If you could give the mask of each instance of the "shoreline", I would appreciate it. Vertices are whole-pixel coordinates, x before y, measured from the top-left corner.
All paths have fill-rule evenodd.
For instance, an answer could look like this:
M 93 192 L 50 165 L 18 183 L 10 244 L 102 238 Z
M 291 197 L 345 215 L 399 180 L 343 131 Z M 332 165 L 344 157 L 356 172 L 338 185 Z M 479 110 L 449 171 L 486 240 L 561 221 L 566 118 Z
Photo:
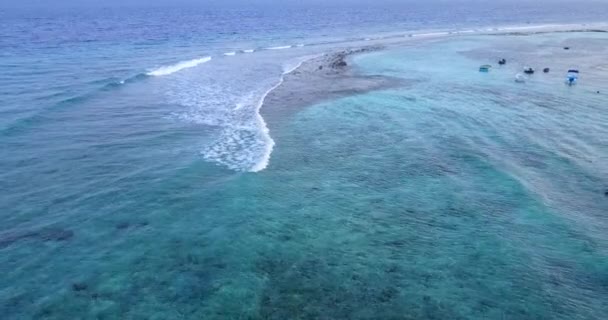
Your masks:
M 359 73 L 351 66 L 349 59 L 355 55 L 376 52 L 387 48 L 373 45 L 340 50 L 304 61 L 298 67 L 283 75 L 280 84 L 268 93 L 265 98 L 259 112 L 266 121 L 267 125 L 272 126 L 304 107 L 325 101 L 378 90 L 394 88 L 408 83 L 402 79 L 393 78 L 382 76 L 372 76 Z
M 358 74 L 354 71 L 347 61 L 352 55 L 382 50 L 378 45 L 353 49 L 347 49 L 314 57 L 303 61 L 291 69 L 285 71 L 281 76 L 278 82 L 263 95 L 256 109 L 256 118 L 266 145 L 262 159 L 247 171 L 255 173 L 266 169 L 270 161 L 274 147 L 276 143 L 270 134 L 270 128 L 302 108 L 315 103 L 378 89 L 390 87 L 389 83 L 390 79 L 381 76 L 375 77 Z M 300 99 L 289 100 L 295 96 Z
M 385 38 L 361 41 L 352 41 L 350 48 L 341 48 L 329 53 L 302 61 L 299 65 L 283 73 L 279 82 L 262 97 L 257 109 L 258 120 L 262 125 L 264 133 L 271 142 L 263 160 L 253 168 L 252 172 L 258 172 L 265 169 L 269 163 L 275 144 L 270 131 L 291 116 L 306 107 L 322 102 L 375 91 L 406 86 L 411 81 L 379 75 L 365 75 L 357 71 L 350 63 L 350 58 L 357 55 L 381 51 L 414 43 L 418 40 L 434 41 L 455 36 L 528 36 L 555 33 L 608 33 L 608 23 L 605 29 L 580 25 L 580 29 L 573 29 L 571 25 L 557 26 L 546 26 L 514 27 L 495 30 L 473 31 L 469 33 L 433 32 L 399 39 L 395 41 L 396 37 Z M 523 29 L 527 31 L 514 31 Z
M 544 34 L 555 33 L 608 33 L 608 30 L 604 29 L 597 29 L 579 29 L 565 30 L 543 31 L 527 31 L 529 32 L 524 31 L 518 32 L 516 31 L 504 33 L 489 33 L 484 35 L 507 36 L 527 36 Z
M 515 26 L 455 31 L 416 33 L 403 34 L 360 40 L 351 40 L 349 45 L 318 57 L 312 58 L 304 61 L 298 66 L 282 75 L 280 82 L 263 97 L 258 113 L 269 122 L 274 122 L 280 117 L 287 115 L 285 109 L 298 109 L 305 106 L 329 100 L 372 91 L 392 88 L 408 83 L 402 79 L 391 78 L 383 76 L 371 76 L 358 73 L 349 63 L 348 59 L 356 55 L 380 51 L 413 43 L 419 40 L 435 40 L 458 36 L 529 36 L 553 33 L 608 33 L 608 23 L 594 23 L 590 24 L 577 24 L 522 26 Z
M 272 113 L 282 105 L 290 104 L 282 108 L 296 108 L 328 100 L 371 91 L 391 88 L 407 83 L 403 79 L 399 79 L 382 76 L 372 76 L 360 74 L 353 69 L 347 60 L 356 55 L 380 51 L 412 43 L 418 40 L 434 40 L 457 36 L 529 36 L 554 33 L 608 33 L 608 23 L 593 23 L 589 24 L 577 24 L 522 26 L 487 28 L 449 32 L 440 32 L 414 33 L 350 41 L 351 45 L 320 56 L 303 61 L 300 65 L 282 75 L 280 83 L 266 93 L 258 112 L 266 119 L 273 117 Z M 302 88 L 302 83 L 297 87 L 293 82 L 312 81 L 330 82 L 318 88 Z M 300 95 L 299 99 L 289 99 L 294 95 Z

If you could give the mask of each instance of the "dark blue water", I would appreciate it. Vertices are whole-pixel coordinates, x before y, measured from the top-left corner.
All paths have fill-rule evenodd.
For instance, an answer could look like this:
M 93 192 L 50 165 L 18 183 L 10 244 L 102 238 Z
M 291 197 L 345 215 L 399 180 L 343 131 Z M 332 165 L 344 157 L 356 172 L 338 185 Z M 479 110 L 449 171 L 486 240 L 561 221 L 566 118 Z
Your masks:
M 402 78 L 413 85 L 338 99 L 299 109 L 269 128 L 259 112 L 265 95 L 283 81 L 283 75 L 314 56 L 361 44 L 368 38 L 392 39 L 413 33 L 529 25 L 602 22 L 608 14 L 608 6 L 604 3 L 457 3 L 363 6 L 206 8 L 198 7 L 67 9 L 1 9 L 0 14 L 0 310 L 1 319 L 605 319 L 608 315 L 607 199 L 608 163 L 606 96 L 595 92 L 606 89 L 606 36 L 599 34 L 540 35 L 531 38 L 480 36 L 447 39 L 361 56 L 351 62 L 360 73 Z M 524 63 L 549 64 L 562 70 L 574 64 L 588 70 L 575 91 L 564 88 L 561 73 L 554 78 L 532 78 L 524 90 L 511 80 Z M 468 72 L 498 55 L 513 57 L 513 64 L 484 78 Z M 581 48 L 575 56 L 565 56 L 563 45 Z M 286 109 L 299 97 L 284 101 Z

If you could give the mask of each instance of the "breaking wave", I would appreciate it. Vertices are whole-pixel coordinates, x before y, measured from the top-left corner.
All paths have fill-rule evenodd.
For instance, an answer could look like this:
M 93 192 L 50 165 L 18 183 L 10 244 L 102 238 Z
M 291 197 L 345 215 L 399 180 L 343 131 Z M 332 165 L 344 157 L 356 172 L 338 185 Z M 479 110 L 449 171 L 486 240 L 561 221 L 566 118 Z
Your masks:
M 290 45 L 286 46 L 278 46 L 265 48 L 268 50 L 282 50 L 292 48 L 292 46 Z
M 260 112 L 269 94 L 284 82 L 284 77 L 295 70 L 312 57 L 305 57 L 290 62 L 284 65 L 282 73 L 277 82 L 264 91 L 253 91 L 237 99 L 232 108 L 221 113 L 215 117 L 210 117 L 209 113 L 202 114 L 198 113 L 193 117 L 197 123 L 221 127 L 220 132 L 215 140 L 201 151 L 202 156 L 208 161 L 216 163 L 233 170 L 247 172 L 258 172 L 263 170 L 268 166 L 275 144 L 270 134 L 269 129 Z
M 152 76 L 163 76 L 172 74 L 188 68 L 191 68 L 207 62 L 211 60 L 211 57 L 202 57 L 204 58 L 192 59 L 194 60 L 183 61 L 173 65 L 165 66 L 159 68 L 154 70 L 147 73 L 147 75 Z

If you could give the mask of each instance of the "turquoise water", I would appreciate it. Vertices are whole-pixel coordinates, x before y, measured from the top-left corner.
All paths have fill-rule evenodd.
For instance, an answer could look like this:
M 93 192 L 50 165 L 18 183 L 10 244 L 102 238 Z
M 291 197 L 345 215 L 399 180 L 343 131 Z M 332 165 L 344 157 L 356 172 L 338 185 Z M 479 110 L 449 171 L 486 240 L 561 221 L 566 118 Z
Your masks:
M 57 181 L 33 180 L 21 187 L 27 200 L 11 198 L 16 214 L 8 222 L 29 221 L 38 215 L 53 216 L 56 222 L 31 233 L 3 233 L 3 283 L 17 284 L 2 288 L 3 312 L 12 318 L 255 319 L 602 319 L 607 316 L 608 266 L 605 212 L 608 206 L 605 196 L 608 113 L 603 107 L 606 98 L 584 88 L 550 87 L 551 81 L 531 80 L 524 86 L 515 84 L 509 68 L 480 75 L 476 69 L 485 51 L 517 38 L 469 37 L 410 46 L 356 57 L 353 62 L 360 73 L 397 75 L 410 80 L 404 87 L 344 98 L 304 108 L 270 130 L 277 144 L 268 169 L 255 173 L 238 173 L 207 162 L 175 144 L 175 136 L 185 140 L 195 128 L 161 127 L 156 132 L 141 134 L 134 125 L 131 132 L 145 142 L 136 154 L 125 145 L 103 145 L 113 133 L 97 136 L 89 154 L 74 153 L 69 145 L 58 158 L 31 161 L 60 161 L 78 156 L 83 166 L 70 168 L 72 177 L 100 169 L 101 181 Z M 119 114 L 116 120 L 134 124 L 146 112 L 112 110 L 106 112 Z M 90 159 L 108 159 L 103 165 L 87 166 Z M 43 202 L 41 194 L 58 194 L 52 202 Z M 29 194 L 24 190 L 38 185 L 49 186 Z M 36 202 L 37 211 L 19 210 Z M 55 140 L 35 142 L 43 149 Z M 80 136 L 79 143 L 86 144 L 92 137 Z M 63 135 L 76 131 L 66 126 Z M 600 42 L 608 38 L 589 35 Z
M 456 20 L 422 10 L 402 25 L 399 14 L 389 11 L 345 13 L 337 27 L 317 11 L 293 20 L 277 11 L 270 16 L 293 21 L 292 29 L 251 12 L 223 14 L 148 11 L 127 13 L 111 11 L 69 19 L 62 15 L 40 18 L 12 16 L 2 36 L 1 84 L 0 163 L 0 315 L 10 319 L 608 319 L 608 197 L 608 124 L 606 63 L 608 36 L 597 33 L 550 34 L 531 36 L 469 36 L 413 41 L 382 51 L 353 57 L 349 62 L 357 72 L 403 78 L 399 87 L 331 100 L 285 112 L 284 118 L 274 119 L 265 136 L 256 111 L 261 98 L 288 71 L 312 55 L 362 44 L 345 38 L 404 28 L 420 28 L 428 14 L 446 29 L 498 21 L 494 16 L 478 15 L 476 9 Z M 525 65 L 553 68 L 549 75 L 536 74 L 523 85 L 512 81 Z M 572 66 L 583 70 L 578 87 L 564 86 L 565 71 Z M 510 63 L 487 74 L 477 73 L 479 65 L 496 61 L 498 57 L 507 57 Z M 275 144 L 266 167 L 252 173 L 270 138 Z M 247 22 L 224 35 L 221 22 L 240 18 Z M 540 9 L 532 6 L 525 13 L 503 23 L 532 19 Z M 370 19 L 349 34 L 348 24 L 364 16 Z M 294 46 L 284 50 L 266 49 L 287 44 Z M 566 16 L 554 7 L 551 17 Z M 603 5 L 591 14 L 601 17 Z
M 608 271 L 605 211 L 608 205 L 602 191 L 606 182 L 607 114 L 603 107 L 606 98 L 591 92 L 568 91 L 532 81 L 525 88 L 513 82 L 513 74 L 503 69 L 487 74 L 472 73 L 481 62 L 466 57 L 496 48 L 500 43 L 521 39 L 471 38 L 357 57 L 358 66 L 366 72 L 399 76 L 415 81 L 407 88 L 373 93 L 318 105 L 302 111 L 276 133 L 278 147 L 267 175 L 276 175 L 276 183 L 283 183 L 278 202 L 286 206 L 271 220 L 284 220 L 279 232 L 289 234 L 284 245 L 270 249 L 276 260 L 268 272 L 273 290 L 268 302 L 275 303 L 274 318 L 307 318 L 540 319 L 605 319 Z M 553 37 L 547 36 L 528 40 L 533 44 Z M 573 37 L 560 36 L 559 42 Z

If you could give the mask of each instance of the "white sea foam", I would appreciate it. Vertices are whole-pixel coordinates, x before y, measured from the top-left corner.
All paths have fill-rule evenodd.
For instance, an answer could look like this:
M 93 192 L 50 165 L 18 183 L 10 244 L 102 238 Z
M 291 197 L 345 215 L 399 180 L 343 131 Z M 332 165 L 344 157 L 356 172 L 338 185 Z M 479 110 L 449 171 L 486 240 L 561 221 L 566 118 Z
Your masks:
M 296 47 L 303 47 L 306 45 L 304 44 L 297 44 Z
M 172 74 L 180 71 L 184 69 L 191 68 L 207 62 L 211 60 L 211 57 L 202 57 L 204 58 L 192 59 L 194 60 L 183 61 L 173 65 L 165 66 L 159 68 L 154 70 L 147 73 L 147 75 L 152 76 L 163 76 Z
M 269 165 L 270 157 L 274 148 L 275 142 L 271 137 L 266 123 L 260 113 L 260 110 L 263 105 L 266 98 L 270 92 L 271 92 L 282 84 L 284 80 L 282 76 L 280 81 L 274 86 L 267 91 L 265 93 L 259 101 L 256 107 L 256 119 L 261 132 L 265 147 L 264 147 L 261 159 L 248 170 L 254 172 L 258 172 L 265 169 Z
M 268 87 L 262 91 L 255 90 L 234 101 L 233 107 L 221 114 L 216 114 L 210 119 L 208 111 L 204 113 L 195 112 L 194 118 L 197 123 L 219 125 L 220 132 L 216 139 L 201 151 L 202 156 L 207 160 L 237 171 L 258 172 L 264 169 L 268 166 L 275 143 L 271 136 L 267 125 L 261 114 L 261 109 L 268 95 L 283 83 L 285 75 L 294 71 L 305 61 L 317 56 L 308 56 L 286 62 L 283 66 L 282 74 L 275 83 L 268 83 Z M 216 120 L 220 118 L 225 119 L 221 123 Z
M 292 46 L 290 45 L 286 46 L 281 46 L 269 47 L 265 49 L 272 50 L 282 50 L 292 48 Z
M 449 35 L 449 32 L 432 32 L 430 33 L 425 33 L 415 34 L 412 36 L 417 37 L 429 37 L 442 36 Z
M 235 56 L 236 54 L 236 52 L 228 52 L 224 53 L 224 56 Z
M 283 76 L 284 76 L 291 73 L 300 67 L 304 62 L 323 56 L 326 53 L 319 53 L 321 54 L 310 55 L 291 60 L 286 62 L 283 66 Z
M 269 95 L 288 78 L 287 74 L 295 70 L 310 57 L 284 61 L 281 72 L 277 68 L 275 57 L 282 55 L 278 52 L 272 53 L 258 49 L 263 66 L 252 68 L 247 73 L 225 72 L 228 64 L 234 70 L 251 68 L 251 62 L 246 59 L 223 59 L 207 66 L 217 72 L 201 73 L 187 73 L 187 77 L 177 77 L 171 84 L 174 89 L 169 92 L 176 100 L 176 105 L 183 106 L 186 110 L 177 113 L 181 119 L 199 124 L 204 127 L 205 137 L 202 141 L 204 145 L 200 148 L 201 155 L 205 160 L 235 171 L 248 172 L 258 172 L 264 170 L 270 163 L 275 142 L 261 113 Z M 423 35 L 427 32 L 436 32 L 425 30 L 417 32 Z M 243 52 L 255 52 L 251 50 L 237 51 L 237 55 Z M 282 53 L 289 55 L 292 50 L 286 50 Z M 416 39 L 435 39 L 422 37 Z M 446 32 L 434 35 L 449 34 Z
M 242 51 L 245 53 L 252 53 L 256 50 L 252 49 L 246 49 Z
M 261 115 L 260 110 L 269 94 L 283 83 L 285 76 L 291 73 L 300 67 L 304 62 L 321 56 L 324 54 L 319 54 L 317 55 L 309 56 L 299 59 L 296 63 L 288 64 L 283 68 L 283 72 L 278 83 L 268 90 L 262 97 L 256 107 L 256 117 L 265 142 L 265 147 L 263 155 L 259 161 L 249 170 L 252 172 L 258 172 L 265 169 L 269 163 L 271 155 L 275 145 L 274 141 L 269 134 L 269 130 L 265 121 Z
M 563 24 L 565 25 L 549 24 L 545 24 L 543 25 L 535 25 L 515 26 L 510 26 L 502 28 L 500 29 L 503 30 L 507 31 L 524 30 L 531 30 L 549 28 L 559 27 L 563 26 L 564 27 L 572 26 L 574 25 Z

